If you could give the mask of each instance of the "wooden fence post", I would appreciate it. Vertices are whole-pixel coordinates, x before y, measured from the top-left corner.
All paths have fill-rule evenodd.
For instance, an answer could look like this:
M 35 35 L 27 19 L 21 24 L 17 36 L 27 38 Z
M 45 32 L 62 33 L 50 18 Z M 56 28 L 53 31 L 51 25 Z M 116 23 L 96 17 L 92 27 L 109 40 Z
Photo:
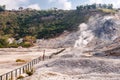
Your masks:
M 30 61 L 30 71 L 32 67 L 32 66 Z
M 13 71 L 11 71 L 11 80 L 13 80 Z
M 15 77 L 17 77 L 17 68 L 15 71 Z
M 19 68 L 19 75 L 21 75 L 21 68 Z
M 24 65 L 22 71 L 23 69 L 23 74 L 25 71 L 25 67 Z
M 32 65 L 33 67 L 33 59 L 31 63 Z
M 0 76 L 0 80 L 2 80 L 2 76 Z
M 39 57 L 39 62 L 41 59 L 41 57 Z
M 8 80 L 8 72 L 6 75 L 6 80 Z
M 35 63 L 36 65 L 36 59 L 34 59 Z
M 35 60 L 33 60 L 33 66 L 35 64 Z
M 43 60 L 44 62 L 45 54 L 45 49 L 43 52 Z
M 25 72 L 27 69 L 27 65 L 25 65 Z
M 28 65 L 28 72 L 30 70 L 29 67 L 29 62 Z

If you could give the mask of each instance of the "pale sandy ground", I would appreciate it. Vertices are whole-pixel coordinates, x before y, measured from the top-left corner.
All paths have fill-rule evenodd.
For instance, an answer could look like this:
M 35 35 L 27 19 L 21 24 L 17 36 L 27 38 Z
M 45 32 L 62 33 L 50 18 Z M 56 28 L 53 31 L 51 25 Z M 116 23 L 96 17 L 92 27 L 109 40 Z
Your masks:
M 40 63 L 35 66 L 36 70 L 36 71 L 32 76 L 24 78 L 24 80 L 120 80 L 120 58 L 114 57 L 105 57 L 91 56 L 79 55 L 81 54 L 80 51 L 75 50 L 71 50 L 69 51 L 65 51 L 62 53 L 58 55 L 53 57 L 52 59 L 40 62 Z
M 88 54 L 85 55 L 81 54 L 79 50 L 70 49 L 66 49 L 65 51 L 58 55 L 53 57 L 54 58 L 44 61 L 42 61 L 38 64 L 33 67 L 36 69 L 35 73 L 31 76 L 24 78 L 24 80 L 120 80 L 120 59 L 116 57 L 100 57 L 92 56 Z M 2 74 L 14 69 L 21 66 L 24 63 L 16 63 L 15 60 L 18 59 L 23 59 L 27 61 L 29 61 L 35 58 L 36 58 L 41 55 L 42 57 L 44 49 L 6 49 L 2 49 L 0 53 L 0 73 Z M 60 50 L 57 49 L 45 49 L 46 55 L 49 55 Z
M 18 49 L 10 48 L 3 48 L 5 49 L 0 49 L 0 75 L 10 71 L 16 68 L 21 66 L 22 65 L 26 63 L 18 63 L 17 64 L 16 59 L 21 59 L 26 61 L 27 62 L 31 61 L 31 60 L 36 58 L 40 56 L 43 56 L 44 50 L 45 50 L 45 55 L 50 55 L 52 53 L 57 51 L 57 49 L 40 49 L 38 48 L 39 49 L 29 48 L 30 49 L 20 48 L 21 49 L 17 48 Z

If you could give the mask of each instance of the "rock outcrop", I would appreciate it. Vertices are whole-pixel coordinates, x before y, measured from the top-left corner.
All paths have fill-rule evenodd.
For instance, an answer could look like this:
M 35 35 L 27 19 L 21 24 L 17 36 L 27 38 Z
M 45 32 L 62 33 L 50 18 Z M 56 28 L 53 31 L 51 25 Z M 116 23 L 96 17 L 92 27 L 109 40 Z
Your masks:
M 119 36 L 120 32 L 120 19 L 114 15 L 110 15 L 104 16 L 96 15 L 95 17 L 91 17 L 88 22 L 88 23 L 85 24 L 85 23 L 80 24 L 79 28 L 81 29 L 76 33 L 79 33 L 78 39 L 76 41 L 74 46 L 75 48 L 79 48 L 83 51 L 94 51 L 92 52 L 98 51 L 102 51 L 109 54 L 110 51 L 112 55 L 113 54 L 115 53 L 117 55 L 119 54 L 120 56 L 120 53 L 117 52 L 119 52 L 118 50 L 120 49 L 118 49 L 120 46 L 120 34 Z M 116 50 L 118 51 L 115 51 Z

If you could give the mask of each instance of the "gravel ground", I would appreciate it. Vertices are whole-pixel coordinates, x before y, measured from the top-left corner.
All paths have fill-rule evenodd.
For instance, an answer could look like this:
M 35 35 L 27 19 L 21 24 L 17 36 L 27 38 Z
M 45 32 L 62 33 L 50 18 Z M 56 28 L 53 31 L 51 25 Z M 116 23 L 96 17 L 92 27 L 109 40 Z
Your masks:
M 119 58 L 115 58 L 109 57 L 111 58 L 105 57 L 86 56 L 82 57 L 84 56 L 82 54 L 81 57 L 77 50 L 71 50 L 73 51 L 66 51 L 55 57 L 53 59 L 41 62 L 35 66 L 36 70 L 36 72 L 30 77 L 24 79 L 27 80 L 34 80 L 32 79 L 37 80 L 120 80 L 120 60 Z M 76 51 L 77 54 L 74 54 L 72 53 L 76 53 L 74 52 Z M 72 56 L 71 53 L 73 54 Z

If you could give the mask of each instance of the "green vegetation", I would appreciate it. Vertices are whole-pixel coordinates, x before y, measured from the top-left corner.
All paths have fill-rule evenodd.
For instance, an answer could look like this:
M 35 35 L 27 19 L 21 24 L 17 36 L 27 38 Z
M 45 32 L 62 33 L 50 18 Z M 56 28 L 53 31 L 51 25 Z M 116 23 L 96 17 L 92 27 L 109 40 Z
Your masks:
M 83 5 L 77 6 L 77 10 L 86 10 L 99 9 L 113 9 L 113 5 L 111 4 L 94 4 L 90 5 L 86 4 L 88 5 Z
M 94 5 L 78 6 L 76 10 L 58 10 L 60 9 L 43 10 L 39 11 L 30 9 L 24 9 L 21 7 L 20 6 L 19 10 L 5 10 L 5 6 L 0 6 L 0 36 L 3 36 L 1 37 L 0 38 L 0 48 L 9 47 L 15 47 L 15 48 L 20 46 L 25 47 L 29 47 L 33 46 L 36 39 L 46 39 L 56 37 L 58 36 L 66 30 L 67 31 L 75 31 L 79 28 L 77 27 L 80 23 L 85 22 L 87 22 L 88 18 L 95 12 L 87 10 L 90 9 L 94 10 L 94 11 L 103 13 L 103 15 L 105 11 L 97 8 L 97 4 L 92 4 Z M 18 40 L 22 38 L 23 38 L 23 42 L 19 42 L 21 43 L 14 41 L 14 42 L 9 44 L 8 39 L 9 38 L 15 38 L 13 39 Z M 99 7 L 107 9 L 112 9 L 112 4 L 106 5 L 99 4 Z M 6 37 L 8 38 L 3 38 L 6 36 L 4 35 L 10 35 Z
M 8 43 L 7 39 L 9 39 L 5 36 L 0 36 L 0 48 L 8 47 Z
M 17 80 L 19 80 L 20 78 L 20 80 L 28 76 L 34 75 L 33 74 L 35 71 L 36 70 L 32 68 L 31 70 L 25 70 L 25 74 L 26 74 L 28 75 L 24 76 L 21 74 L 18 78 L 17 76 Z M 24 73 L 23 72 L 23 74 L 24 74 Z
M 25 78 L 23 75 L 19 75 L 21 76 L 17 77 L 17 80 Z
M 2 6 L 0 6 L 0 12 L 3 11 L 5 11 L 6 6 L 4 5 Z
M 26 62 L 26 61 L 21 59 L 17 59 L 16 62 Z
M 7 47 L 12 48 L 10 47 L 14 48 L 18 48 L 20 45 L 21 47 L 21 45 L 14 42 L 10 44 L 9 43 Z
M 36 71 L 32 68 L 31 70 L 26 70 L 26 74 L 29 76 L 34 75 L 32 74 Z
M 102 8 L 104 9 L 98 9 L 105 13 L 116 13 L 116 10 L 112 9 L 106 9 Z
M 76 30 L 78 25 L 79 25 L 79 23 L 86 21 L 85 16 L 87 13 L 85 14 L 81 13 L 76 10 L 68 10 L 70 11 L 64 10 L 50 10 L 42 11 L 44 10 L 39 11 L 35 10 L 29 10 L 25 9 L 21 11 L 9 11 L 1 12 L 0 15 L 0 34 L 3 35 L 8 35 L 8 34 L 15 38 L 16 39 L 22 38 L 28 36 L 33 36 L 33 37 L 41 39 L 41 38 L 45 38 L 45 39 L 58 36 L 65 30 L 72 31 Z

